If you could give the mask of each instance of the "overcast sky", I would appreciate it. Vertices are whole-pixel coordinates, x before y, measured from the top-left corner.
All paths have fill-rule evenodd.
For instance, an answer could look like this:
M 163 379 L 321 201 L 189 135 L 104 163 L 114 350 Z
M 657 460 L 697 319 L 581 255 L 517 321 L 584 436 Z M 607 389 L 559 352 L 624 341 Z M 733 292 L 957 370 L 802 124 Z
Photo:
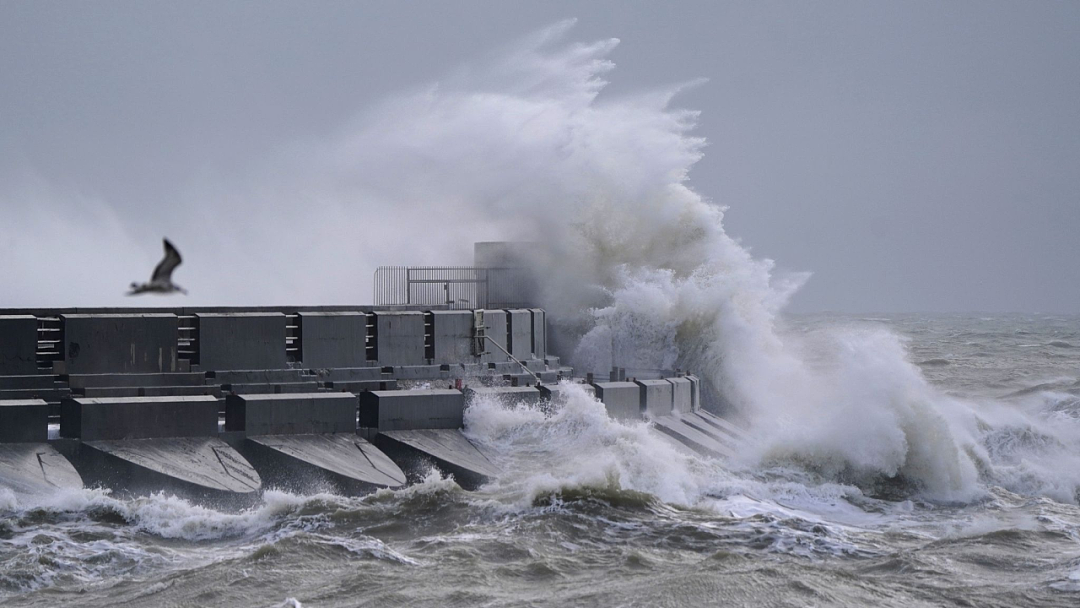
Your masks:
M 147 257 L 126 262 L 139 270 L 156 262 L 159 235 L 176 233 L 177 203 L 210 177 L 246 173 L 267 162 L 268 152 L 331 137 L 360 113 L 397 92 L 423 87 L 556 21 L 578 18 L 569 38 L 586 42 L 618 37 L 606 96 L 704 78 L 708 81 L 679 95 L 674 105 L 702 112 L 695 132 L 709 142 L 690 175 L 690 187 L 727 208 L 726 229 L 757 256 L 775 259 L 778 269 L 813 273 L 792 304 L 793 310 L 1080 312 L 1080 2 L 587 2 L 317 2 L 187 2 L 81 3 L 2 0 L 0 15 L 0 221 L 15 226 L 37 200 L 17 193 L 47 189 L 69 221 L 79 223 L 89 199 L 146 229 L 131 235 Z M 63 255 L 16 255 L 1 244 L 0 276 L 25 291 L 39 289 L 17 277 L 36 276 L 41 294 L 14 293 L 0 284 L 0 305 L 66 305 L 62 291 L 47 291 L 43 277 L 65 277 Z M 38 235 L 40 251 L 64 251 L 65 233 Z M 370 268 L 358 269 L 355 281 L 370 286 Z M 212 214 L 188 222 L 213 224 Z

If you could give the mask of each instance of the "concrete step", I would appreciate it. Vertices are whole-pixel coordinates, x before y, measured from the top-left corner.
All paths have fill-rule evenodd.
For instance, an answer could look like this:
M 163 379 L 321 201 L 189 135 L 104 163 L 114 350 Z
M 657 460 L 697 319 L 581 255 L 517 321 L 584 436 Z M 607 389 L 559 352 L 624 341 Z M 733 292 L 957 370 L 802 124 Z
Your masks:
M 389 366 L 383 368 L 384 373 L 389 374 L 393 378 L 399 380 L 427 380 L 446 379 L 450 377 L 450 372 L 444 369 L 439 365 L 412 365 L 410 366 Z
M 299 369 L 282 369 L 278 370 L 246 370 L 206 371 L 206 384 L 275 384 L 305 381 L 317 379 L 305 370 Z
M 304 393 L 319 391 L 319 384 L 315 381 L 308 381 L 306 382 L 253 383 L 227 383 L 221 385 L 221 391 L 225 393 L 248 394 Z
M 382 367 L 355 367 L 353 368 L 330 368 L 310 370 L 310 373 L 316 376 L 318 380 L 335 382 L 340 381 L 376 381 L 384 379 Z
M 0 390 L 41 389 L 55 388 L 64 386 L 63 382 L 59 382 L 59 377 L 54 375 L 19 375 L 15 376 L 0 376 Z
M 73 388 L 121 387 L 192 386 L 204 385 L 205 381 L 205 374 L 198 372 L 187 372 L 185 373 L 157 373 L 135 374 L 75 374 L 67 376 L 69 386 Z
M 328 390 L 339 392 L 346 392 L 357 393 L 367 391 L 392 390 L 398 390 L 398 380 L 390 379 L 385 380 L 370 380 L 340 381 L 324 382 L 324 387 Z
M 0 400 L 42 399 L 48 402 L 56 403 L 71 395 L 71 391 L 67 388 L 45 388 L 41 389 L 24 389 L 0 390 Z
M 187 396 L 210 395 L 220 398 L 223 394 L 220 386 L 212 385 L 199 385 L 197 386 L 150 386 L 88 387 L 74 392 L 81 392 L 84 397 L 127 397 L 150 396 Z

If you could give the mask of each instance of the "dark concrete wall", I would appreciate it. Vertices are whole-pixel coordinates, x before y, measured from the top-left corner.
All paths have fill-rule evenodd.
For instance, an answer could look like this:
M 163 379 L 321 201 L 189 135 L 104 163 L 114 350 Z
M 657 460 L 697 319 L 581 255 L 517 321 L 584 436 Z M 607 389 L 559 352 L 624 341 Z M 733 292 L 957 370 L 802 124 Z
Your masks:
M 281 369 L 286 367 L 286 316 L 280 313 L 209 313 L 197 315 L 199 328 L 198 336 L 199 364 L 203 370 L 254 370 Z
M 684 377 L 675 377 L 666 379 L 672 385 L 673 393 L 673 409 L 681 413 L 689 413 L 694 410 L 693 401 L 693 394 L 694 388 L 691 380 Z
M 62 401 L 60 431 L 62 437 L 81 439 L 85 441 L 154 438 L 169 437 L 212 437 L 218 434 L 219 401 L 211 396 L 170 397 L 69 398 Z
M 377 359 L 380 366 L 389 366 L 422 365 L 426 363 L 424 356 L 424 313 L 415 311 L 375 311 L 377 336 Z
M 35 317 L 30 315 L 5 315 L 0 317 L 0 375 L 32 375 L 38 373 L 36 360 L 37 338 L 37 321 Z
M 532 354 L 532 316 L 530 311 L 525 309 L 507 310 L 508 349 L 513 356 L 519 360 L 525 360 L 531 358 Z
M 454 390 L 410 390 L 406 391 L 374 391 L 359 394 L 359 418 L 361 427 L 376 428 L 380 431 L 397 430 L 461 428 L 463 424 L 464 397 L 461 392 Z
M 309 368 L 361 367 L 367 365 L 366 352 L 366 343 L 368 315 L 361 312 L 304 312 L 300 314 L 302 333 L 302 350 L 301 359 L 304 365 Z
M 272 435 L 328 433 L 354 433 L 356 428 L 358 402 L 355 395 L 348 393 L 308 393 L 304 394 L 231 395 L 226 398 L 226 431 L 244 431 L 248 435 Z
M 533 340 L 533 357 L 542 361 L 547 355 L 546 332 L 546 312 L 541 309 L 531 309 Z
M 652 416 L 671 415 L 673 406 L 673 388 L 671 383 L 662 379 L 652 379 L 650 380 L 637 380 L 636 383 L 640 388 L 641 407 L 644 412 Z
M 473 311 L 432 311 L 434 347 L 434 361 L 441 364 L 472 363 L 479 360 L 473 354 L 474 329 Z
M 486 353 L 480 360 L 485 363 L 490 362 L 504 362 L 508 360 L 503 351 L 491 343 L 492 340 L 504 349 L 507 347 L 506 339 L 507 335 L 507 313 L 503 310 L 485 310 L 484 314 L 485 334 L 491 339 L 486 341 L 484 349 Z
M 701 408 L 701 391 L 700 380 L 697 376 L 691 375 L 687 375 L 687 379 L 691 381 L 691 399 L 693 412 Z
M 177 357 L 178 323 L 177 317 L 172 314 L 112 314 L 90 315 L 63 315 L 65 345 L 63 354 L 66 372 L 72 374 L 174 372 L 179 370 Z
M 49 406 L 45 401 L 38 399 L 18 400 L 0 401 L 0 443 L 17 443 L 46 442 L 48 437 L 48 416 Z

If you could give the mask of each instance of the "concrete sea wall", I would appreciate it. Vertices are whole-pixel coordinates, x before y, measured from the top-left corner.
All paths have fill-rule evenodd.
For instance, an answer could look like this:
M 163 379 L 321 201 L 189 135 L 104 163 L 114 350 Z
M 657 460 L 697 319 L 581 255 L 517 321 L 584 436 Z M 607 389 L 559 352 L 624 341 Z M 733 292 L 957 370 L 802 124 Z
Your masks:
M 542 309 L 463 311 L 433 310 L 375 310 L 368 307 L 271 308 L 239 309 L 128 309 L 0 310 L 0 486 L 24 492 L 102 484 L 124 493 L 168 489 L 211 501 L 257 496 L 264 484 L 306 491 L 335 486 L 348 493 L 402 485 L 434 463 L 470 488 L 500 473 L 496 462 L 467 439 L 462 431 L 467 406 L 476 399 L 494 400 L 506 407 L 554 407 L 566 402 L 565 386 L 555 383 L 574 374 L 547 351 L 546 314 Z M 584 386 L 620 421 L 645 420 L 686 448 L 710 455 L 727 455 L 740 439 L 739 428 L 699 410 L 697 378 L 677 376 L 666 378 L 592 383 Z

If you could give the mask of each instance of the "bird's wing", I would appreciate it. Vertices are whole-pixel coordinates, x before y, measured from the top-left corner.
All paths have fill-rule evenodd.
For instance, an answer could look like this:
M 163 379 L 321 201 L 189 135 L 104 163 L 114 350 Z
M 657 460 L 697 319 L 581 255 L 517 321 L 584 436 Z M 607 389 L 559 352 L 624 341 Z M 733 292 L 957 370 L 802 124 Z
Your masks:
M 165 256 L 159 263 L 154 270 L 151 280 L 151 282 L 166 281 L 170 281 L 171 274 L 175 268 L 181 264 L 182 258 L 177 250 L 167 239 L 163 239 Z

